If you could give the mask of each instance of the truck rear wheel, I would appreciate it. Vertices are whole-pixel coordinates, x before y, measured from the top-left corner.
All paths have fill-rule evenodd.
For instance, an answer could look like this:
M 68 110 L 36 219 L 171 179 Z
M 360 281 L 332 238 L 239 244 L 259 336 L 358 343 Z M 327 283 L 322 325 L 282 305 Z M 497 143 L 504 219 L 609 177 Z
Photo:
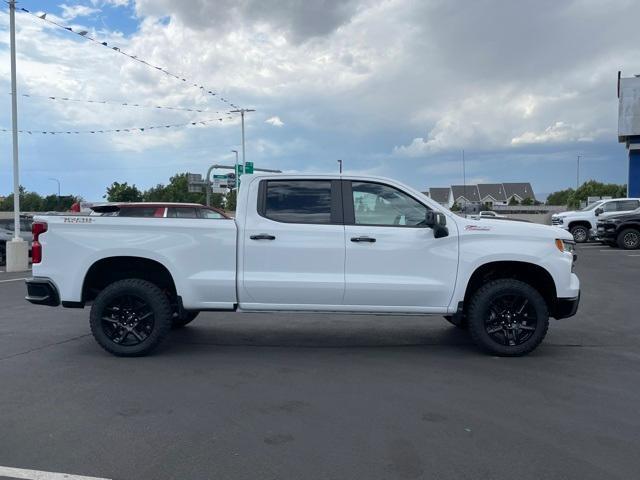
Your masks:
M 620 232 L 617 238 L 617 243 L 620 248 L 629 250 L 636 249 L 640 248 L 640 231 L 632 228 L 627 228 Z
M 531 352 L 540 344 L 546 335 L 549 323 L 548 308 L 544 299 L 538 291 L 529 285 L 521 281 L 513 279 L 500 279 L 489 282 L 475 292 L 470 303 L 467 316 L 471 335 L 475 343 L 484 350 L 497 356 L 521 356 Z
M 99 293 L 92 306 L 90 316 L 90 324 L 92 333 L 95 339 L 102 348 L 117 356 L 143 356 L 155 349 L 166 337 L 170 330 L 172 322 L 172 312 L 169 299 L 156 284 L 140 279 L 126 279 L 112 283 Z

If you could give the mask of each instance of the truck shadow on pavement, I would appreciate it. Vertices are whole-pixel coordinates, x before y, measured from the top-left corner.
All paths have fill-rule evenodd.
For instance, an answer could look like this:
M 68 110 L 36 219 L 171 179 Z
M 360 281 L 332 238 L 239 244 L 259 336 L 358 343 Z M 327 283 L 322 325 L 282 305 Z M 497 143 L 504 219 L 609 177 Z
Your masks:
M 169 348 L 173 350 L 183 344 L 256 347 L 304 347 L 323 348 L 368 347 L 437 346 L 474 346 L 467 332 L 450 325 L 441 317 L 413 316 L 297 314 L 220 314 L 204 313 L 190 325 L 172 332 L 163 349 Z

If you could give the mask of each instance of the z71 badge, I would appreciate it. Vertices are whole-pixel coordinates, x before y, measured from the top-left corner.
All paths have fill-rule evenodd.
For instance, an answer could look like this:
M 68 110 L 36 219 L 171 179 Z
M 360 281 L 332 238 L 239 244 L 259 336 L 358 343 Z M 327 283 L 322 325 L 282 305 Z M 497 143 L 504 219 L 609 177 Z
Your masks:
M 64 217 L 63 219 L 63 223 L 72 223 L 76 224 L 83 223 L 91 223 L 93 222 L 93 218 L 89 217 Z

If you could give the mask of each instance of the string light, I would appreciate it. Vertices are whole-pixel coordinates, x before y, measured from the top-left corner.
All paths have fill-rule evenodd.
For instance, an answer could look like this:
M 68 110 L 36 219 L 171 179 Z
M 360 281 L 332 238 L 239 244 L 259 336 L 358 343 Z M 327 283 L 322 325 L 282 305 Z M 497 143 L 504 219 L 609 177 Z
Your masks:
M 135 127 L 112 129 L 98 129 L 78 131 L 79 130 L 67 130 L 57 131 L 33 129 L 26 129 L 18 130 L 18 133 L 25 133 L 31 135 L 35 134 L 50 135 L 63 135 L 86 134 L 99 134 L 122 133 L 142 133 L 154 130 L 170 129 L 175 128 L 181 128 L 200 125 L 205 125 L 217 122 L 222 122 L 226 119 L 231 121 L 234 117 L 230 116 L 198 121 L 193 121 L 185 123 L 148 126 L 144 127 Z M 11 132 L 12 129 L 0 128 L 0 132 Z
M 38 98 L 58 101 L 62 101 L 82 103 L 101 104 L 119 106 L 133 107 L 155 109 L 163 109 L 177 111 L 182 111 L 198 113 L 214 113 L 219 114 L 228 112 L 213 111 L 206 109 L 201 109 L 184 107 L 180 107 L 156 105 L 147 105 L 143 104 L 109 100 L 78 99 L 61 96 L 49 96 L 29 94 L 22 94 L 19 96 L 30 98 Z
M 97 45 L 105 47 L 130 59 L 163 73 L 168 76 L 181 81 L 185 84 L 199 89 L 202 93 L 210 95 L 227 104 L 234 109 L 239 109 L 240 107 L 220 95 L 215 91 L 207 88 L 201 84 L 193 82 L 182 76 L 177 75 L 168 70 L 122 50 L 119 47 L 110 45 L 105 41 L 101 41 L 89 35 L 88 30 L 74 30 L 72 27 L 66 26 L 48 18 L 46 12 L 39 15 L 25 8 L 20 8 L 19 10 L 45 22 L 74 34 Z

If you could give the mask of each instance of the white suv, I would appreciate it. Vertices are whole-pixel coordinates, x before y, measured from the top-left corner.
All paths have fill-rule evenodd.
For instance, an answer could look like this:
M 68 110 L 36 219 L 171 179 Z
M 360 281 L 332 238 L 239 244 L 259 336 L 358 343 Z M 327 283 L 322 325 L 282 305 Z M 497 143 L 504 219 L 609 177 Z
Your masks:
M 563 212 L 552 215 L 552 224 L 569 231 L 573 236 L 575 241 L 578 243 L 586 242 L 592 236 L 595 231 L 597 219 L 613 214 L 630 212 L 640 207 L 640 199 L 636 198 L 624 198 L 618 199 L 601 200 L 591 204 L 580 210 Z

